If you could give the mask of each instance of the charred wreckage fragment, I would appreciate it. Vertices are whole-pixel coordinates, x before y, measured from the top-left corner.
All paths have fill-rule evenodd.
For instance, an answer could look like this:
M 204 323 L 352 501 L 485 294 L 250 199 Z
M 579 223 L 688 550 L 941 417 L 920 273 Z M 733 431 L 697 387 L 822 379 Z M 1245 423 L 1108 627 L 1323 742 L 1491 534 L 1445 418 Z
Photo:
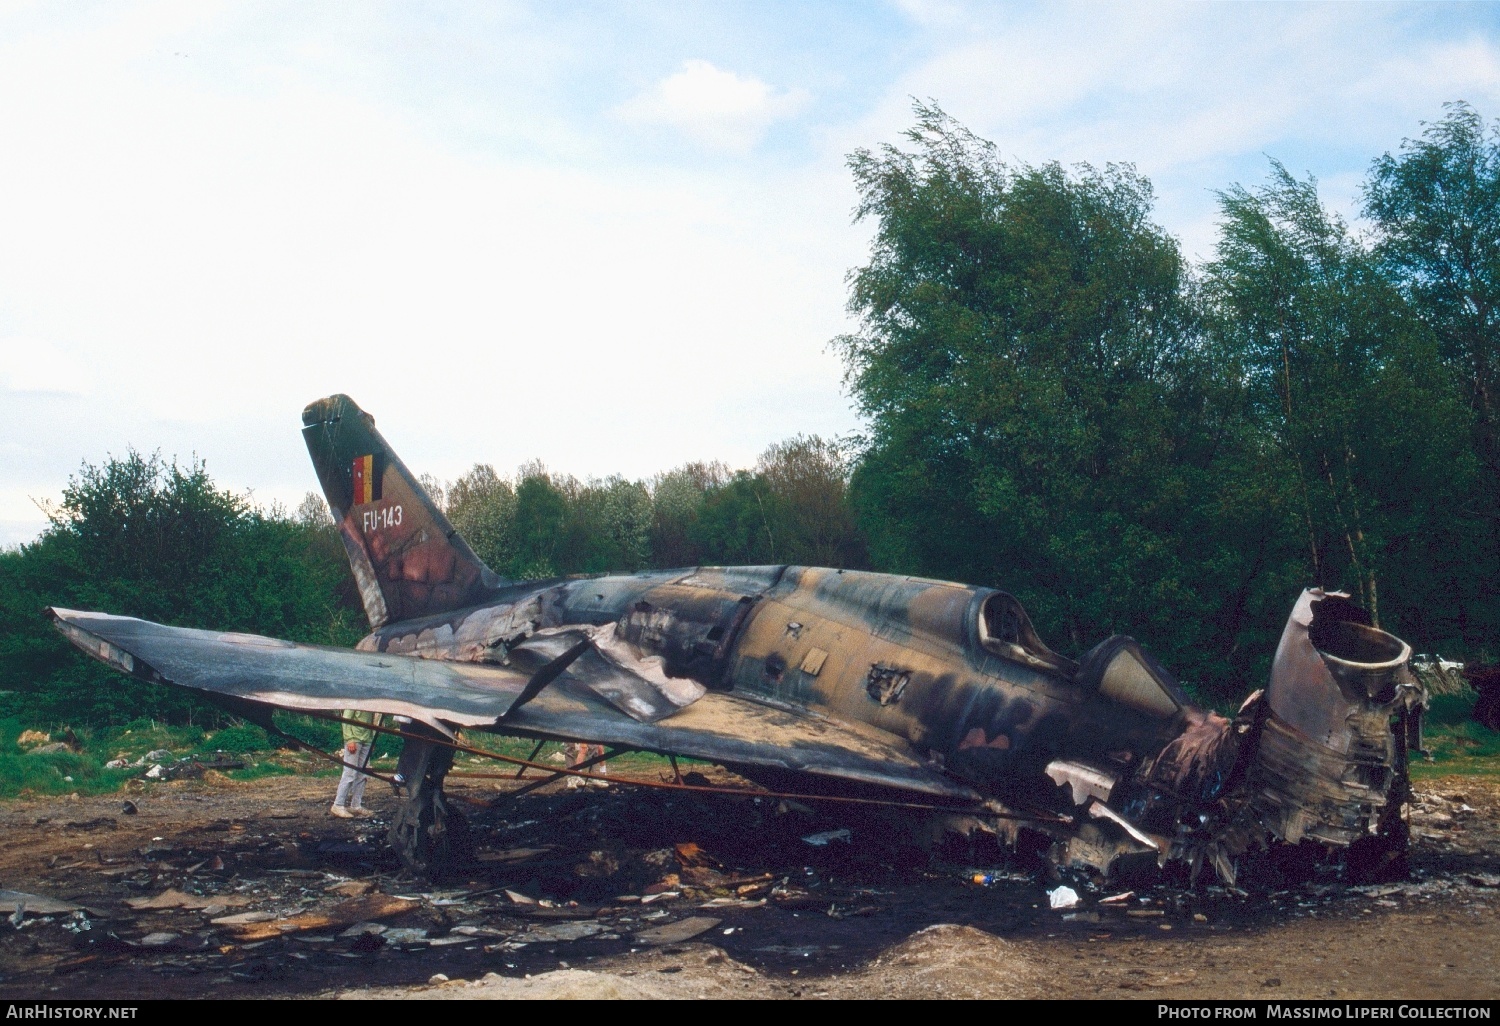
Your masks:
M 414 721 L 403 762 L 411 794 L 391 829 L 391 841 L 410 869 L 439 873 L 462 849 L 462 821 L 442 798 L 457 728 L 695 757 L 718 763 L 770 789 L 920 802 L 1018 842 L 1039 840 L 1055 864 L 1109 871 L 1123 860 L 1177 863 L 1234 884 L 1245 862 L 1275 846 L 1338 852 L 1366 867 L 1390 867 L 1404 856 L 1408 750 L 1420 749 L 1425 692 L 1407 667 L 1411 649 L 1340 594 L 1309 590 L 1297 601 L 1278 646 L 1269 683 L 1229 719 L 1195 705 L 1168 672 L 1129 636 L 1111 636 L 1075 662 L 1048 649 L 1015 598 L 999 590 L 901 576 L 796 566 L 689 569 L 525 582 L 501 580 L 474 554 L 352 400 L 336 395 L 304 410 L 304 437 L 342 536 L 373 630 L 352 652 L 233 633 L 172 628 L 126 617 L 53 609 L 55 623 L 79 648 L 138 678 L 189 688 L 263 721 L 275 707 L 328 715 L 352 708 L 398 715 Z

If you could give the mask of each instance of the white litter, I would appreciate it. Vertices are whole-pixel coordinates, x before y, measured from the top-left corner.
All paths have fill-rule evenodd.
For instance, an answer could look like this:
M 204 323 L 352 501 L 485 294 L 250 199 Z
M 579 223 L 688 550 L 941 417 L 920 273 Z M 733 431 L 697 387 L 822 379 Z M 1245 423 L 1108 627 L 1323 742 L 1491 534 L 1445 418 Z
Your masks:
M 1049 904 L 1052 909 L 1067 909 L 1076 907 L 1082 903 L 1078 893 L 1068 886 L 1060 886 L 1049 893 Z

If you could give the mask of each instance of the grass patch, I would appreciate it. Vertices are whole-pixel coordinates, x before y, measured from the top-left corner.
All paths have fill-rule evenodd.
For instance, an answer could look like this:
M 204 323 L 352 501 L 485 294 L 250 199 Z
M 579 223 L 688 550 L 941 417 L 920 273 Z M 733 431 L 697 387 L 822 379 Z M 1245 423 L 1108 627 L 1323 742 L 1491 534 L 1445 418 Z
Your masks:
M 249 722 L 222 729 L 209 736 L 205 742 L 205 747 L 214 751 L 220 751 L 230 754 L 245 754 L 269 750 L 273 746 L 267 731 Z
M 508 737 L 475 731 L 465 731 L 460 740 L 468 747 L 520 759 L 526 759 L 550 767 L 564 768 L 568 763 L 555 760 L 554 755 L 565 750 L 565 742 L 546 742 L 534 757 L 530 754 L 537 743 L 533 740 Z M 670 762 L 667 757 L 647 752 L 630 752 L 606 760 L 611 773 L 647 777 L 660 773 L 670 773 Z M 458 753 L 454 762 L 455 771 L 505 772 L 509 764 L 466 753 Z M 710 764 L 702 760 L 679 756 L 676 761 L 684 774 L 690 767 Z M 534 776 L 538 771 L 533 770 L 529 773 Z
M 81 750 L 47 753 L 19 749 L 16 741 L 28 725 L 14 719 L 0 719 L 0 799 L 25 795 L 96 794 L 118 791 L 128 780 L 137 779 L 153 761 L 168 763 L 190 757 L 209 759 L 219 752 L 247 758 L 245 769 L 229 771 L 230 779 L 249 780 L 294 774 L 317 776 L 337 774 L 337 767 L 319 765 L 311 767 L 291 762 L 281 743 L 255 724 L 239 724 L 208 733 L 196 726 L 174 726 L 142 718 L 117 727 L 81 728 L 72 733 Z M 278 714 L 277 726 L 323 751 L 333 752 L 341 742 L 341 726 L 291 714 Z M 107 769 L 105 763 L 122 758 L 133 765 L 150 753 L 165 751 L 170 755 L 122 769 Z M 394 739 L 382 747 L 399 749 L 400 739 Z
M 0 797 L 15 797 L 24 794 L 94 794 L 111 792 L 118 789 L 132 774 L 128 771 L 103 769 L 104 760 L 87 752 L 85 736 L 78 739 L 85 742 L 84 752 L 66 751 L 43 753 L 19 749 L 17 739 L 26 728 L 18 719 L 0 720 Z
M 1472 719 L 1472 710 L 1476 695 L 1471 691 L 1431 696 L 1424 724 L 1424 744 L 1433 757 L 1431 762 L 1416 757 L 1412 764 L 1412 776 L 1415 781 L 1451 774 L 1489 776 L 1500 775 L 1500 733 L 1487 728 Z
M 271 759 L 248 764 L 244 769 L 227 771 L 226 775 L 231 779 L 237 781 L 251 781 L 273 777 L 290 776 L 320 776 L 329 774 L 316 771 L 309 772 L 305 766 L 290 765 Z
M 134 774 L 129 770 L 105 770 L 101 760 L 72 752 L 39 754 L 4 752 L 0 754 L 0 797 L 8 798 L 29 794 L 96 794 L 113 792 Z
M 0 720 L 0 796 L 109 793 L 140 777 L 149 762 L 124 769 L 106 769 L 104 763 L 121 758 L 133 764 L 151 752 L 168 751 L 164 764 L 188 757 L 212 758 L 218 751 L 245 759 L 245 768 L 226 772 L 229 778 L 240 782 L 287 775 L 335 777 L 340 768 L 301 751 L 253 724 L 243 723 L 206 733 L 199 727 L 179 727 L 143 719 L 119 726 L 79 730 L 75 733 L 83 751 L 36 754 L 18 749 L 16 741 L 27 725 L 14 719 Z M 342 725 L 308 716 L 278 711 L 273 721 L 278 729 L 321 752 L 335 753 L 342 745 Z M 467 730 L 462 736 L 463 743 L 481 750 L 523 759 L 529 757 L 536 742 Z M 649 753 L 629 753 L 609 760 L 610 773 L 649 777 L 670 773 L 667 758 Z M 390 734 L 377 734 L 371 766 L 385 773 L 393 772 L 404 740 Z M 507 772 L 508 765 L 486 758 L 459 753 L 453 767 L 458 772 Z M 550 767 L 567 765 L 551 758 L 565 747 L 559 742 L 547 742 L 534 760 Z M 699 760 L 678 759 L 684 771 Z

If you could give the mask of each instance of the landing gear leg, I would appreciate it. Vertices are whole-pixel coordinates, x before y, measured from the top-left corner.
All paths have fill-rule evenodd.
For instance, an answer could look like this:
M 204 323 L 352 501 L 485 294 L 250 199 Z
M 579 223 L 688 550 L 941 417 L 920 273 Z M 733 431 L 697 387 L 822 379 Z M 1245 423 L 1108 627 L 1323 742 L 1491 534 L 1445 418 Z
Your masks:
M 387 838 L 404 867 L 420 878 L 438 880 L 455 876 L 470 862 L 471 838 L 467 823 L 443 793 L 443 781 L 452 764 L 453 748 L 408 736 L 397 770 L 405 779 L 409 796 L 393 819 Z

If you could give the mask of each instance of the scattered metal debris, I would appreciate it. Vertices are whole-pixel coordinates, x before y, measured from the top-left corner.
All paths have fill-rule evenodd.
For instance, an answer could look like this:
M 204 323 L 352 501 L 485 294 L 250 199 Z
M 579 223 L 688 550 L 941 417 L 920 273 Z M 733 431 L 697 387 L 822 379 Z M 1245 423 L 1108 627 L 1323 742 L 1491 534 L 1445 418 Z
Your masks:
M 660 926 L 652 927 L 636 932 L 635 938 L 639 943 L 651 945 L 668 945 L 681 943 L 707 932 L 720 924 L 722 920 L 718 918 L 695 916 Z
M 251 899 L 243 895 L 194 895 L 170 888 L 155 896 L 129 899 L 125 903 L 130 907 L 138 911 L 144 911 L 168 909 L 182 909 L 201 910 L 217 906 L 221 911 L 227 908 L 242 906 L 250 903 Z
M 381 894 L 350 899 L 326 910 L 302 913 L 282 919 L 238 924 L 233 927 L 233 932 L 240 941 L 253 941 L 318 930 L 342 930 L 356 923 L 386 919 L 405 913 L 418 906 L 415 901 Z
M 852 831 L 846 828 L 817 833 L 802 837 L 803 842 L 815 846 L 825 846 L 834 841 L 849 843 L 852 839 Z
M 11 890 L 0 890 L 0 912 L 11 912 L 13 920 L 26 914 L 39 915 L 52 915 L 77 911 L 88 911 L 97 918 L 99 913 L 88 910 L 82 905 L 35 894 Z

